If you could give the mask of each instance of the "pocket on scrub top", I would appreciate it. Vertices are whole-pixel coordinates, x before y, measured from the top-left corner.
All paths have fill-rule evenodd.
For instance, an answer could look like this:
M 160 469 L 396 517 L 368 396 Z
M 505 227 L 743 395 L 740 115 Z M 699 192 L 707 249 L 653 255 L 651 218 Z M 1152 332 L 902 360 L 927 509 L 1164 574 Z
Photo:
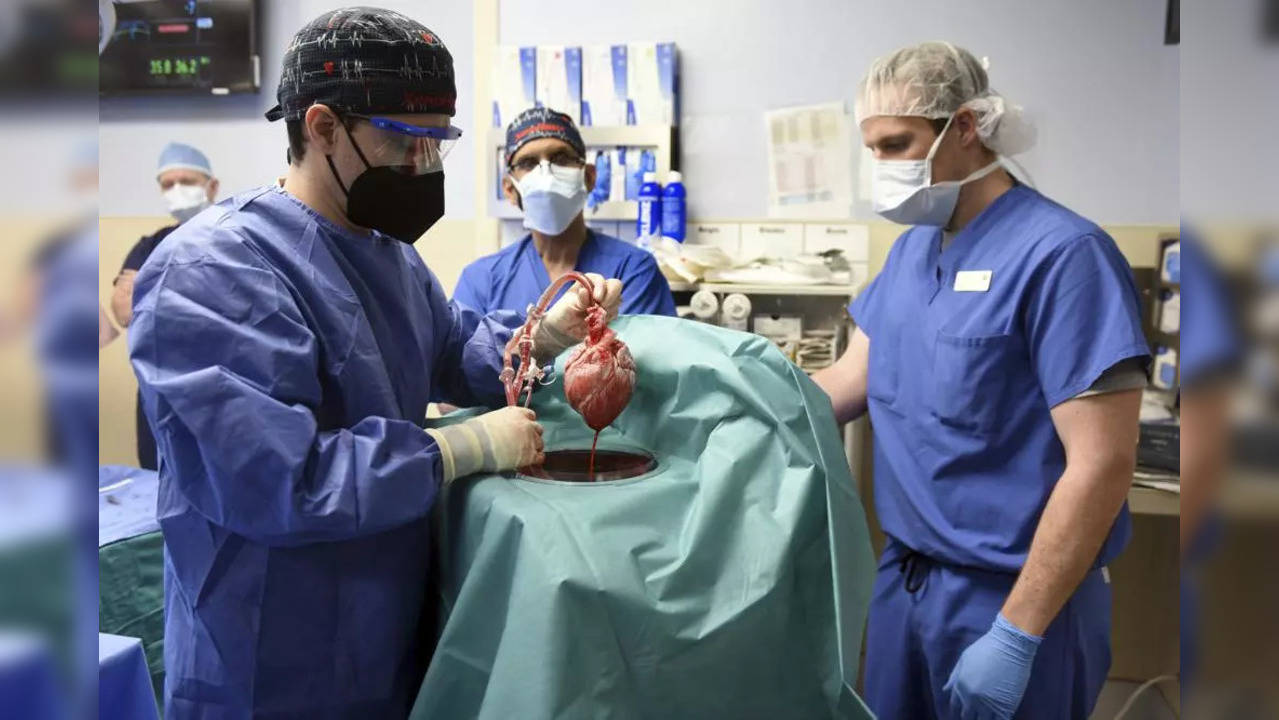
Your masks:
M 1010 373 L 1009 364 L 1016 361 L 1013 337 L 1008 335 L 973 337 L 954 336 L 938 332 L 933 367 L 933 391 L 930 395 L 934 415 L 942 424 L 964 431 L 981 435 L 991 434 L 1005 413 Z
M 891 336 L 878 342 L 882 345 L 876 350 L 876 341 L 872 339 L 868 362 L 867 391 L 868 397 L 882 403 L 891 405 L 896 401 L 898 390 L 898 363 L 900 356 L 896 351 L 895 338 Z

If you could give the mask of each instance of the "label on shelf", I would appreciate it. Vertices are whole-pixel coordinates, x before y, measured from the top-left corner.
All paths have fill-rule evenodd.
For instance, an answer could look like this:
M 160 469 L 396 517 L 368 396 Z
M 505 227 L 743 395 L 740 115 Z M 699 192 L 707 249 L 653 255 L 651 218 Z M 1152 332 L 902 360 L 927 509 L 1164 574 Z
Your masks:
M 686 244 L 717 246 L 732 257 L 736 257 L 740 249 L 741 227 L 736 223 L 689 223 L 687 230 Z
M 804 230 L 802 224 L 766 223 L 746 223 L 741 226 L 741 236 L 739 258 L 744 261 L 762 257 L 781 258 L 792 258 L 803 253 Z
M 866 225 L 850 223 L 827 224 L 804 224 L 804 253 L 814 255 L 833 249 L 842 250 L 845 257 L 849 262 L 867 262 L 869 252 L 869 229 Z

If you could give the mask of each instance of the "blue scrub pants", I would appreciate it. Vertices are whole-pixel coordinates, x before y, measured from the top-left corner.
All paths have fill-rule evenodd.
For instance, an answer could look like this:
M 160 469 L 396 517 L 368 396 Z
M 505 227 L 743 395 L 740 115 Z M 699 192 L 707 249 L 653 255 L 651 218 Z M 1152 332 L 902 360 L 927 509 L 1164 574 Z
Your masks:
M 988 631 L 1014 583 L 1016 575 L 943 564 L 913 552 L 890 538 L 881 558 L 869 610 L 864 699 L 879 718 L 921 720 L 949 718 L 948 705 L 942 690 L 962 651 Z M 1048 629 L 1036 655 L 1026 693 L 1015 717 L 1036 720 L 1074 719 L 1085 720 L 1093 709 L 1110 667 L 1111 588 L 1100 570 L 1091 571 Z

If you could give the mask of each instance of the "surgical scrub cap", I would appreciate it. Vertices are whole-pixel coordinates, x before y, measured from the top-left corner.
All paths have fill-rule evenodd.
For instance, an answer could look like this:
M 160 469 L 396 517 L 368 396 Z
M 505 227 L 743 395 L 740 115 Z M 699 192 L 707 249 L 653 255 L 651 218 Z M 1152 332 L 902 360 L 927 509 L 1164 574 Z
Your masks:
M 157 177 L 163 172 L 173 169 L 187 169 L 203 173 L 208 176 L 213 177 L 210 163 L 206 156 L 199 150 L 189 145 L 170 141 L 164 148 L 160 154 L 157 167 Z
M 990 88 L 985 59 L 979 60 L 968 51 L 946 42 L 929 42 L 903 48 L 875 60 L 858 90 L 855 106 L 857 124 L 873 116 L 914 116 L 935 119 L 948 118 L 962 108 L 969 108 L 976 115 L 978 132 L 986 148 L 1005 156 L 1023 152 L 1034 144 L 1035 128 L 1020 108 Z
M 277 98 L 280 103 L 265 113 L 268 120 L 300 120 L 311 105 L 320 102 L 339 112 L 370 114 L 436 113 L 455 116 L 456 90 L 452 56 L 436 34 L 418 22 L 392 10 L 366 7 L 350 7 L 324 13 L 298 31 L 285 52 Z
M 586 148 L 580 133 L 569 116 L 546 107 L 536 107 L 524 111 L 513 120 L 506 130 L 506 155 L 508 165 L 521 147 L 531 141 L 542 138 L 556 138 L 566 143 L 583 159 L 586 155 Z

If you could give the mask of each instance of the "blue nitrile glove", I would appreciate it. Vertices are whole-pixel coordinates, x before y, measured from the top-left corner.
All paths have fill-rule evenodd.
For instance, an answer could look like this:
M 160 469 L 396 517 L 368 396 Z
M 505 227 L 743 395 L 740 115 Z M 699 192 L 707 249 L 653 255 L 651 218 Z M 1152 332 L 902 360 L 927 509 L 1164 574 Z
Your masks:
M 963 651 L 942 691 L 949 699 L 950 717 L 956 720 L 1006 720 L 1013 716 L 1021 702 L 1028 682 L 1034 657 L 1042 638 L 1023 632 L 1000 613 L 989 631 Z

